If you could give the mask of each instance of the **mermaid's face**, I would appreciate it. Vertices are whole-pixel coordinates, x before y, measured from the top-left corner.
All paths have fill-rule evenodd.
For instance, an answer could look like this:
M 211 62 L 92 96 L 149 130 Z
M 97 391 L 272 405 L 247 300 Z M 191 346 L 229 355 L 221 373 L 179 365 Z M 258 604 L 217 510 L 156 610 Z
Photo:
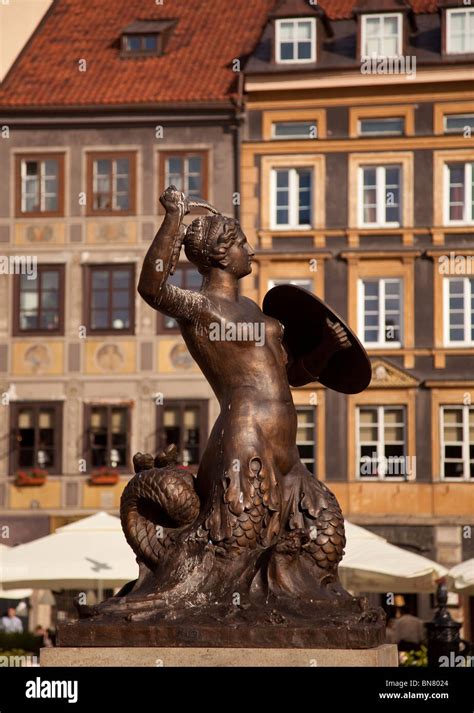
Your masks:
M 227 252 L 228 263 L 226 270 L 233 273 L 239 279 L 251 273 L 252 269 L 252 258 L 254 257 L 255 253 L 252 247 L 248 242 L 246 237 L 239 226 L 237 236 L 230 247 Z

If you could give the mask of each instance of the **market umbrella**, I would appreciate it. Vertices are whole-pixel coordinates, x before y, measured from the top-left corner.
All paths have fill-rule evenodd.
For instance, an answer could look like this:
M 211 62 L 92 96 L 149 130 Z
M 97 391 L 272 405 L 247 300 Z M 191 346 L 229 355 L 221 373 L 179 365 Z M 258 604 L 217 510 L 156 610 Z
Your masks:
M 463 595 L 474 596 L 474 558 L 462 562 L 449 570 L 447 578 L 448 587 L 452 591 Z
M 447 571 L 444 567 L 429 559 L 388 543 L 386 539 L 375 534 L 366 529 L 345 520 L 346 540 L 345 554 L 339 567 L 340 578 L 343 586 L 353 591 L 366 592 L 400 592 L 404 593 L 431 592 L 436 591 L 436 580 L 446 575 Z
M 139 576 L 135 556 L 125 540 L 119 519 L 104 512 L 99 513 L 57 529 L 54 533 L 26 544 L 9 549 L 4 558 L 3 585 L 4 589 L 26 586 L 41 589 L 98 589 L 100 598 L 103 587 L 112 588 L 120 587 Z
M 16 600 L 25 599 L 31 596 L 32 592 L 32 589 L 19 589 L 9 590 L 5 591 L 1 586 L 3 573 L 3 566 L 4 558 L 6 554 L 10 549 L 9 547 L 1 543 L 0 544 L 0 599 L 11 599 Z
M 3 588 L 7 590 L 24 586 L 43 589 L 85 589 L 121 586 L 137 577 L 138 573 L 134 554 L 125 541 L 119 519 L 103 512 L 58 529 L 53 534 L 14 548 L 9 548 L 3 560 Z M 344 557 L 339 568 L 341 580 L 345 587 L 354 591 L 389 592 L 406 592 L 435 591 L 437 579 L 446 575 L 447 571 L 444 567 L 426 558 L 390 544 L 383 538 L 366 529 L 345 521 L 347 543 Z

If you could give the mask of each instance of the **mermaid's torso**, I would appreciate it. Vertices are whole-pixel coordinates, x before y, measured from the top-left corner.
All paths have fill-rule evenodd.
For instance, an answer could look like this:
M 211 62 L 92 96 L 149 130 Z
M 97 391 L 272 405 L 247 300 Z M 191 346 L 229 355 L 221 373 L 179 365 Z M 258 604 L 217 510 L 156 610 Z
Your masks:
M 296 445 L 296 413 L 286 373 L 287 355 L 282 343 L 283 327 L 278 321 L 264 314 L 253 301 L 242 298 L 238 303 L 227 305 L 231 308 L 224 313 L 222 307 L 210 316 L 181 324 L 182 333 L 189 350 L 211 385 L 221 407 L 221 411 L 210 436 L 204 458 L 211 452 L 215 460 L 223 435 L 231 451 L 227 458 L 235 454 L 235 459 L 242 458 L 242 452 L 250 451 L 259 444 L 267 447 L 276 469 L 283 473 L 288 472 L 298 457 Z

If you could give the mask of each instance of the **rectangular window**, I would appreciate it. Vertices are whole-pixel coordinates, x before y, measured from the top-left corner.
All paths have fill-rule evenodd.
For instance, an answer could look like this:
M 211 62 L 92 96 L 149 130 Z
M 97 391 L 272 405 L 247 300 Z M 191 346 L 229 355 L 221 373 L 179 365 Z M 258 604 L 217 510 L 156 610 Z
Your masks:
M 130 406 L 114 405 L 87 405 L 85 414 L 87 462 L 89 468 L 93 470 L 105 467 L 115 468 L 119 471 L 128 471 L 130 466 Z
M 442 435 L 441 454 L 441 477 L 445 479 L 468 480 L 474 478 L 474 408 L 467 405 L 461 406 L 450 406 L 441 406 L 441 431 Z
M 174 274 L 168 278 L 167 283 L 183 289 L 194 291 L 199 291 L 202 283 L 202 276 L 196 268 L 188 264 L 178 264 Z M 166 334 L 173 333 L 179 333 L 179 326 L 174 318 L 158 313 L 158 333 Z
M 297 418 L 297 431 L 296 442 L 301 461 L 305 464 L 309 471 L 316 475 L 316 407 L 306 407 L 296 406 Z
M 196 472 L 207 441 L 207 423 L 208 401 L 204 400 L 187 401 L 181 400 L 166 400 L 166 404 L 157 408 L 157 450 L 163 450 L 167 445 L 176 444 L 178 451 L 178 461 L 185 466 L 189 466 L 192 471 Z
M 303 19 L 288 19 L 276 21 L 276 63 L 295 63 L 316 62 L 316 24 L 314 18 L 305 18 Z
M 358 462 L 357 467 L 358 477 L 375 480 L 405 477 L 406 433 L 406 417 L 405 406 L 362 406 L 357 409 Z
M 466 224 L 470 224 L 474 223 L 474 163 L 470 162 L 464 163 L 452 163 L 446 165 L 445 215 L 447 223 Z
M 273 122 L 272 127 L 272 139 L 311 139 L 317 137 L 317 125 L 316 121 L 285 121 L 283 122 Z
M 158 48 L 158 34 L 125 34 L 123 37 L 122 45 L 124 53 L 133 54 L 157 54 Z
M 18 216 L 24 215 L 50 217 L 64 215 L 64 190 L 63 186 L 64 166 L 64 155 L 55 154 L 46 155 L 16 156 L 17 183 L 16 210 Z
M 160 152 L 160 182 L 161 186 L 166 187 L 170 185 L 174 185 L 188 196 L 192 198 L 200 198 L 207 199 L 208 195 L 207 176 L 207 156 L 206 152 Z
M 283 168 L 281 169 L 273 169 L 271 173 L 273 210 L 272 211 L 272 219 L 273 227 L 285 229 L 295 229 L 310 228 L 312 220 L 312 168 Z
M 447 39 L 446 43 L 447 53 L 452 54 L 465 54 L 474 52 L 474 9 L 469 9 L 457 9 L 447 10 Z
M 88 213 L 100 215 L 123 214 L 133 214 L 135 210 L 135 153 L 122 153 L 112 154 L 108 153 L 100 154 L 88 154 Z
M 401 166 L 394 165 L 378 166 L 364 166 L 360 168 L 359 189 L 361 193 L 359 202 L 360 210 L 360 222 L 361 226 L 385 227 L 399 227 L 401 219 Z
M 276 286 L 289 284 L 298 286 L 303 288 L 309 291 L 313 292 L 313 281 L 310 279 L 288 278 L 284 278 L 280 279 L 272 279 L 268 280 L 268 290 L 269 290 Z
M 359 120 L 359 136 L 375 136 L 398 135 L 403 135 L 405 121 L 403 117 L 397 117 L 393 118 L 364 118 Z
M 474 114 L 452 114 L 444 116 L 444 127 L 445 133 L 460 134 L 466 134 L 469 138 L 474 133 Z
M 361 52 L 362 58 L 381 57 L 392 57 L 401 55 L 403 46 L 402 39 L 402 14 L 387 14 L 380 15 L 366 15 L 362 16 L 362 31 Z
M 10 456 L 10 472 L 14 474 L 20 470 L 31 470 L 35 468 L 41 468 L 52 474 L 60 474 L 62 466 L 61 459 L 62 413 L 62 403 L 54 402 L 13 402 L 11 406 L 11 422 L 12 444 Z
M 134 334 L 135 298 L 135 265 L 123 264 L 116 265 L 92 265 L 86 266 L 85 280 L 86 310 L 86 323 L 91 332 L 103 334 L 121 333 Z
M 37 273 L 35 279 L 31 279 L 25 274 L 15 276 L 14 311 L 14 326 L 13 331 L 14 335 L 23 334 L 64 334 L 64 265 L 37 265 Z
M 474 278 L 444 278 L 444 320 L 445 342 L 446 346 L 472 346 L 474 343 Z
M 359 293 L 358 297 L 359 313 L 359 320 L 358 331 L 365 345 L 369 347 L 399 347 L 402 343 L 402 303 L 403 281 L 399 278 L 385 278 L 383 279 L 364 279 L 359 281 Z

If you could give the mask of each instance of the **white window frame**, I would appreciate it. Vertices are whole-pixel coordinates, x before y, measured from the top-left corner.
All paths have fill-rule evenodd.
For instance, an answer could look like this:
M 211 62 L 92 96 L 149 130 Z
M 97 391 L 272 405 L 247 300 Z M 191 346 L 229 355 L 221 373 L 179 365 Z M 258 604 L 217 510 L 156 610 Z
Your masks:
M 358 167 L 358 203 L 359 209 L 358 221 L 360 227 L 367 227 L 380 228 L 395 227 L 397 228 L 402 226 L 403 207 L 403 166 L 400 164 L 363 164 Z M 399 221 L 386 221 L 385 217 L 386 211 L 385 195 L 386 185 L 386 169 L 398 168 L 399 174 Z M 364 223 L 364 169 L 376 169 L 376 221 L 373 223 Z
M 378 14 L 370 14 L 362 15 L 361 40 L 361 59 L 369 59 L 373 57 L 381 58 L 384 57 L 397 57 L 402 55 L 403 49 L 403 17 L 401 13 L 382 13 Z M 365 52 L 367 41 L 367 19 L 377 19 L 381 21 L 383 26 L 383 20 L 393 17 L 397 18 L 397 51 L 395 55 L 374 54 L 368 56 Z
M 474 52 L 474 38 L 471 40 L 472 44 L 472 48 L 468 49 L 467 51 L 461 52 L 454 50 L 452 46 L 451 33 L 451 23 L 453 15 L 458 14 L 474 14 L 474 8 L 467 5 L 456 8 L 448 9 L 446 12 L 446 50 L 447 54 L 470 54 Z M 467 37 L 470 37 L 467 33 L 467 27 L 466 30 Z
M 440 420 L 440 479 L 446 482 L 473 482 L 474 478 L 470 476 L 470 452 L 469 429 L 469 411 L 474 410 L 473 406 L 456 404 L 442 404 L 440 408 L 439 416 Z M 459 442 L 449 444 L 445 441 L 444 428 L 444 409 L 455 409 L 462 410 L 462 427 L 463 431 L 462 446 L 463 476 L 444 476 L 445 456 L 445 445 L 459 445 Z
M 314 120 L 300 120 L 296 119 L 294 120 L 279 120 L 272 122 L 271 135 L 272 140 L 280 141 L 289 140 L 310 140 L 314 138 L 318 138 L 318 122 Z M 290 134 L 283 136 L 276 136 L 276 128 L 278 124 L 305 124 L 310 126 L 310 130 L 314 128 L 314 137 L 308 136 L 304 136 L 297 134 Z
M 446 225 L 474 225 L 474 215 L 471 202 L 471 195 L 470 190 L 474 176 L 474 161 L 464 161 L 464 204 L 463 210 L 464 216 L 462 220 L 451 220 L 449 216 L 450 214 L 450 167 L 454 164 L 459 163 L 463 163 L 462 161 L 449 161 L 444 164 L 444 220 Z
M 378 405 L 368 403 L 356 405 L 355 423 L 356 433 L 356 467 L 355 471 L 357 480 L 364 482 L 386 481 L 393 482 L 403 482 L 407 481 L 407 475 L 386 475 L 382 470 L 375 475 L 369 475 L 365 476 L 360 474 L 361 445 L 360 434 L 360 409 L 375 409 L 377 412 L 377 442 L 374 446 L 374 453 L 377 453 L 377 459 L 379 463 L 383 463 L 385 441 L 384 436 L 385 427 L 384 414 L 385 409 L 390 410 L 396 409 L 401 411 L 403 415 L 403 432 L 404 456 L 406 459 L 407 453 L 407 438 L 408 432 L 407 427 L 408 411 L 406 405 L 402 404 L 390 404 Z
M 449 286 L 451 281 L 462 281 L 464 284 L 463 288 L 464 308 L 464 321 L 463 325 L 464 331 L 464 337 L 471 334 L 471 318 L 470 320 L 471 311 L 470 307 L 471 301 L 471 295 L 470 276 L 465 277 L 459 276 L 455 277 L 443 277 L 443 320 L 444 346 L 458 348 L 474 346 L 474 340 L 470 339 L 461 341 L 450 341 L 449 302 Z M 471 293 L 474 294 L 474 289 Z
M 359 337 L 364 345 L 369 349 L 377 349 L 381 348 L 386 349 L 399 348 L 403 345 L 404 339 L 404 322 L 403 318 L 404 300 L 404 281 L 402 277 L 386 278 L 377 278 L 369 277 L 362 277 L 358 279 L 358 331 Z M 387 282 L 393 282 L 396 281 L 400 283 L 400 324 L 399 328 L 400 336 L 400 341 L 392 341 L 380 340 L 380 334 L 386 335 L 386 330 L 385 323 L 386 319 L 385 310 L 385 287 Z M 377 281 L 379 284 L 379 320 L 378 329 L 379 339 L 375 342 L 365 342 L 365 331 L 364 327 L 365 307 L 365 299 L 364 282 Z
M 447 134 L 458 135 L 463 133 L 463 130 L 457 131 L 448 129 L 447 124 L 449 119 L 454 117 L 459 118 L 465 118 L 474 121 L 474 112 L 463 112 L 461 113 L 454 113 L 444 114 L 443 119 L 443 125 L 444 133 Z
M 50 158 L 45 159 L 41 157 L 37 159 L 34 156 L 21 159 L 21 212 L 25 214 L 40 212 L 49 212 L 46 208 L 46 197 L 56 196 L 57 207 L 59 206 L 60 192 L 60 188 L 59 163 L 58 159 Z M 40 202 L 39 211 L 35 210 L 31 211 L 26 211 L 26 199 L 27 195 L 26 188 L 29 182 L 29 178 L 26 173 L 26 164 L 30 162 L 36 162 L 39 166 L 39 171 L 38 180 L 40 196 Z M 46 193 L 46 169 L 45 164 L 47 160 L 56 162 L 56 173 L 57 193 Z M 58 211 L 58 207 L 53 211 Z
M 402 116 L 380 117 L 367 116 L 358 118 L 358 135 L 365 138 L 389 136 L 405 136 L 405 129 L 406 119 Z M 384 131 L 362 132 L 362 122 L 367 121 L 390 121 L 392 120 L 398 120 L 402 122 L 401 131 Z
M 194 155 L 190 152 L 182 157 L 177 151 L 176 155 L 172 155 L 172 152 L 168 152 L 169 154 L 164 159 L 164 165 L 165 185 L 169 185 L 172 183 L 172 179 L 170 179 L 171 171 L 169 171 L 169 162 L 171 158 L 180 158 L 183 162 L 183 177 L 184 183 L 183 190 L 186 194 L 190 194 L 189 181 L 190 176 L 198 175 L 201 185 L 200 194 L 203 194 L 204 174 L 205 176 L 204 156 L 202 153 L 198 152 Z M 189 161 L 193 158 L 199 158 L 201 163 L 201 169 L 199 173 L 190 171 L 189 166 Z
M 298 412 L 305 411 L 311 412 L 313 420 L 308 424 L 303 425 L 306 428 L 312 427 L 313 441 L 297 441 L 297 445 L 311 445 L 313 448 L 313 459 L 301 459 L 301 462 L 306 463 L 313 463 L 313 475 L 317 478 L 317 438 L 316 434 L 317 418 L 317 406 L 310 406 L 296 405 L 295 407 L 298 418 Z
M 270 224 L 272 230 L 306 230 L 311 229 L 314 218 L 314 182 L 315 170 L 310 166 L 297 166 L 291 167 L 280 166 L 271 168 L 270 181 Z M 299 194 L 298 170 L 308 170 L 311 174 L 310 199 L 310 218 L 311 222 L 308 224 L 298 224 Z M 288 185 L 289 197 L 289 223 L 285 224 L 281 224 L 277 223 L 277 203 L 276 199 L 277 183 L 277 171 L 288 171 L 289 175 Z
M 104 157 L 100 158 L 94 158 L 92 162 L 93 196 L 98 195 L 98 176 L 103 174 L 98 174 L 98 162 L 101 160 L 107 160 L 111 161 L 111 171 L 110 175 L 111 185 L 112 207 L 108 209 L 117 212 L 125 212 L 130 210 L 131 200 L 131 192 L 132 188 L 131 181 L 131 161 L 127 156 L 128 164 L 128 174 L 119 174 L 117 168 L 117 162 L 122 158 L 112 157 L 108 158 Z M 118 183 L 118 179 L 127 175 L 128 181 L 128 188 L 127 192 L 117 190 Z M 128 201 L 128 208 L 123 208 L 119 207 L 117 199 L 119 195 L 127 195 Z M 99 208 L 94 208 L 94 210 L 102 210 Z
M 314 63 L 316 60 L 316 19 L 309 17 L 304 17 L 300 18 L 283 18 L 275 21 L 275 61 L 280 64 L 301 64 Z M 285 22 L 291 22 L 296 25 L 310 22 L 311 32 L 310 42 L 311 44 L 311 54 L 309 59 L 299 59 L 295 58 L 291 59 L 281 59 L 281 24 Z M 293 40 L 294 47 L 297 47 L 297 41 Z

